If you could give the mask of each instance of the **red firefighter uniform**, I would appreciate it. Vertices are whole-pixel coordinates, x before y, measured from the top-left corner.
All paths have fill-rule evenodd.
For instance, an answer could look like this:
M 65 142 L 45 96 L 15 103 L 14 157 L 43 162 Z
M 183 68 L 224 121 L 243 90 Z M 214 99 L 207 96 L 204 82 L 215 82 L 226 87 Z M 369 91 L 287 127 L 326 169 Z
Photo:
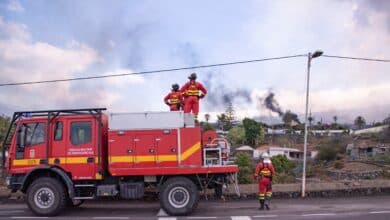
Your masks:
M 194 73 L 189 76 L 190 81 L 185 84 L 180 90 L 185 98 L 184 99 L 184 113 L 193 113 L 195 117 L 196 122 L 198 120 L 197 119 L 199 111 L 199 99 L 200 99 L 204 98 L 207 93 L 207 91 L 202 84 L 196 81 L 196 74 Z
M 183 102 L 183 98 L 181 94 L 181 92 L 177 91 L 171 91 L 166 97 L 165 95 L 164 102 L 170 107 L 170 111 L 179 111 L 181 107 Z
M 272 195 L 272 177 L 275 173 L 275 172 L 274 168 L 269 159 L 270 158 L 264 158 L 263 162 L 258 163 L 258 164 L 255 171 L 255 176 L 258 180 L 259 192 L 258 196 L 260 204 L 260 209 L 264 209 L 264 204 L 266 205 L 266 208 L 269 209 L 269 204 L 266 204 L 265 203 L 265 200 L 269 201 L 271 199 Z

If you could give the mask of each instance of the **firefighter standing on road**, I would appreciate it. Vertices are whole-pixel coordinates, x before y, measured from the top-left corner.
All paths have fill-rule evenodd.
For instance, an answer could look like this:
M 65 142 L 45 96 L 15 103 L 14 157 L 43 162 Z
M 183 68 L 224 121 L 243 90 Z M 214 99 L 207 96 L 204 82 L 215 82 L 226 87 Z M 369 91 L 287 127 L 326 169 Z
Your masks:
M 264 210 L 265 207 L 268 211 L 270 209 L 269 204 L 270 206 L 270 200 L 272 196 L 272 178 L 275 173 L 275 171 L 270 159 L 270 157 L 268 153 L 263 153 L 261 156 L 261 162 L 259 162 L 256 168 L 255 173 L 254 175 L 256 179 L 258 179 L 259 188 L 259 192 L 258 196 L 260 204 L 260 210 Z
M 195 118 L 195 121 L 198 122 L 199 104 L 199 99 L 200 99 L 204 98 L 207 93 L 207 91 L 202 84 L 196 81 L 197 76 L 196 73 L 193 73 L 188 77 L 190 81 L 185 84 L 180 90 L 185 98 L 184 101 L 184 113 L 193 113 Z
M 170 111 L 180 111 L 182 107 L 183 103 L 183 98 L 181 93 L 179 90 L 179 85 L 177 84 L 173 84 L 172 86 L 172 90 L 164 99 L 165 104 L 166 104 L 170 107 Z

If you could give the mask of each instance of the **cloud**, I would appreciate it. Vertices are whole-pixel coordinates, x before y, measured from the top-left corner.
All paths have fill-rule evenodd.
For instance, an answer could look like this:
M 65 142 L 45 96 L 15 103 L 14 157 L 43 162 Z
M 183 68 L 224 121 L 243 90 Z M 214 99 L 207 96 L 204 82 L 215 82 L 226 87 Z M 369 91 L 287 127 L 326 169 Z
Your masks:
M 60 47 L 44 42 L 35 42 L 31 40 L 31 36 L 25 25 L 6 21 L 0 17 L 0 83 L 12 82 L 35 81 L 53 79 L 57 79 L 70 78 L 75 76 L 79 76 L 93 64 L 101 61 L 96 51 L 84 44 L 73 42 L 71 47 Z M 5 103 L 9 103 L 17 108 L 21 109 L 32 108 L 40 106 L 52 106 L 63 105 L 67 103 L 72 103 L 71 99 L 75 95 L 70 82 L 61 83 L 39 84 L 35 85 L 11 87 L 4 87 L 0 88 L 0 102 Z
M 144 83 L 145 80 L 143 76 L 141 75 L 125 75 L 127 76 L 110 77 L 106 79 L 106 81 L 109 85 L 119 87 L 123 87 L 128 86 L 132 84 L 140 84 Z M 116 75 L 123 74 L 134 73 L 134 71 L 129 69 L 116 69 L 118 70 L 110 71 L 107 72 L 103 75 Z
M 355 4 L 353 9 L 354 11 L 354 15 L 355 19 L 360 25 L 367 26 L 371 26 L 376 25 L 376 17 L 380 16 L 384 18 L 386 28 L 389 33 L 390 31 L 390 1 L 386 0 L 376 0 L 372 1 L 368 0 L 364 0 L 360 1 L 355 1 Z
M 7 7 L 6 7 L 9 11 L 20 12 L 24 12 L 25 10 L 24 8 L 18 0 L 10 0 L 8 3 Z

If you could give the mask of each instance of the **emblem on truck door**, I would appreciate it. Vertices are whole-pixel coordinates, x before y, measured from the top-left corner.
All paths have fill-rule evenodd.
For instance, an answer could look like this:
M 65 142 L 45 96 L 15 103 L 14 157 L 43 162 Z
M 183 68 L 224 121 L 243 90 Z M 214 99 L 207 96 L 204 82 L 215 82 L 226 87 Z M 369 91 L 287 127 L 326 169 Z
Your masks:
M 34 149 L 30 149 L 29 154 L 30 159 L 31 158 L 35 158 L 35 150 Z

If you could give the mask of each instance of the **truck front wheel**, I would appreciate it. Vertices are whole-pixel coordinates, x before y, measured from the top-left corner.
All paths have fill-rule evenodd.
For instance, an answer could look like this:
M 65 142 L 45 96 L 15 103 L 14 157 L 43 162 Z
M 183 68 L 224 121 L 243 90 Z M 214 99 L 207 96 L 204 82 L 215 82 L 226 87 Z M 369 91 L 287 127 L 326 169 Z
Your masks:
M 167 180 L 162 186 L 160 193 L 160 203 L 162 208 L 170 215 L 178 216 L 190 214 L 197 205 L 199 198 L 199 194 L 198 190 L 196 186 L 192 181 L 187 178 L 183 177 L 174 177 Z
M 28 188 L 27 193 L 27 203 L 29 208 L 36 214 L 40 216 L 52 216 L 56 215 L 65 207 L 66 203 L 66 192 L 64 187 L 61 182 L 53 178 L 45 177 L 36 179 Z

